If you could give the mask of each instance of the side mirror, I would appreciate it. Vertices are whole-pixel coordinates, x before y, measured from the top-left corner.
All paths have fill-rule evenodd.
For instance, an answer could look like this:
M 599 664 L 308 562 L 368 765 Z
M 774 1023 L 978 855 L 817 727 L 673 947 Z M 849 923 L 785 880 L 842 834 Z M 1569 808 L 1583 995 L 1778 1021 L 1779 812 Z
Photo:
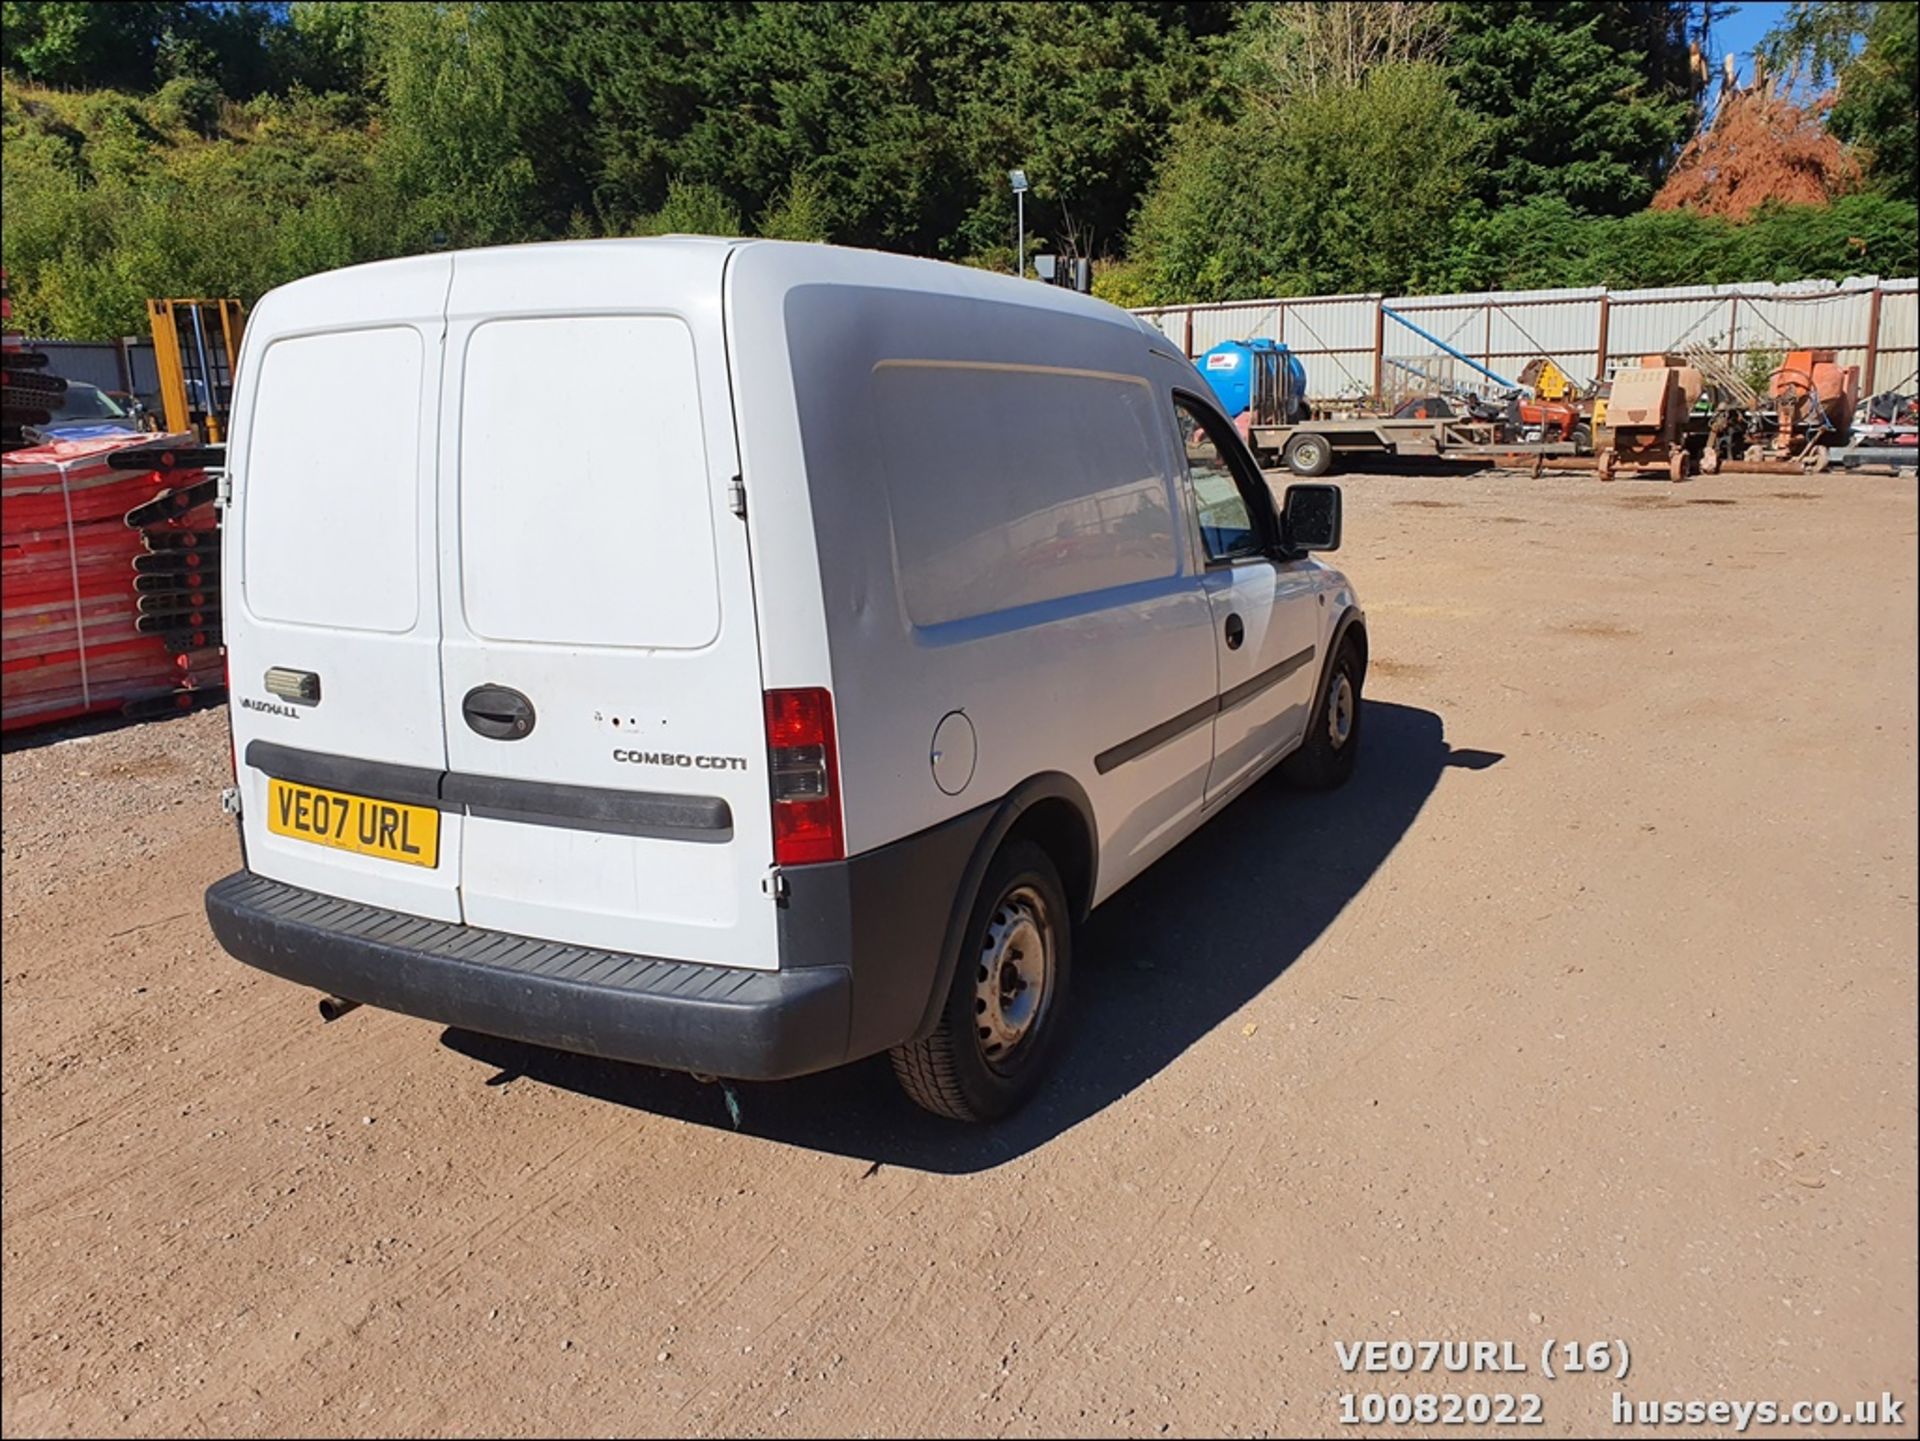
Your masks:
M 1342 496 L 1340 486 L 1320 484 L 1294 484 L 1285 490 L 1282 508 L 1283 541 L 1293 552 L 1333 551 L 1340 547 L 1342 528 Z

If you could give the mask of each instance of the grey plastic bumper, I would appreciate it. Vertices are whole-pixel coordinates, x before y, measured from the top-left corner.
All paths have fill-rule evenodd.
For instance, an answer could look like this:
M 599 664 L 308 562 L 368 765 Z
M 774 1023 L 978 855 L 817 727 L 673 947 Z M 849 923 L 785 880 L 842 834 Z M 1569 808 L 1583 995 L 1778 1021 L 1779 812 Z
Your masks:
M 398 913 L 321 895 L 242 871 L 214 884 L 205 898 L 212 929 L 223 947 L 241 961 L 293 981 L 357 1001 L 474 1031 L 606 1058 L 743 1079 L 780 1079 L 827 1068 L 847 1060 L 851 1006 L 850 970 L 840 965 L 819 965 L 781 971 L 752 971 L 651 958 L 541 941 Z

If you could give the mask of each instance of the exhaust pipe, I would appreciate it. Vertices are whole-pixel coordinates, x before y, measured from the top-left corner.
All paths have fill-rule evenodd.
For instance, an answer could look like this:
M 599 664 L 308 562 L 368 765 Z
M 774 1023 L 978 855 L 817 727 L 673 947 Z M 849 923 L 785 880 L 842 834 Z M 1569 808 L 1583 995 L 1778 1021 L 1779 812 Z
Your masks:
M 359 1008 L 362 1002 L 329 995 L 321 998 L 318 1004 L 319 1012 L 323 1022 L 332 1022 Z

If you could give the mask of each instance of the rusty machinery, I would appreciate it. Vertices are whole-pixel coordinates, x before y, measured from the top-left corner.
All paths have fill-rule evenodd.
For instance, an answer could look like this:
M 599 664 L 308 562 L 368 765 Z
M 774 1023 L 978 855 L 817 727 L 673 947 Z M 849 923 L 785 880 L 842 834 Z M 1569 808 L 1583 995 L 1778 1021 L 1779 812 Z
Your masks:
M 1640 367 L 1620 371 L 1614 376 L 1598 434 L 1595 467 L 1601 481 L 1611 481 L 1619 468 L 1658 468 L 1676 483 L 1686 478 L 1692 466 L 1696 440 L 1704 444 L 1704 428 L 1696 438 L 1692 413 L 1702 391 L 1704 379 L 1700 370 L 1669 355 L 1643 355 Z
M 1525 439 L 1568 440 L 1575 444 L 1577 454 L 1591 453 L 1595 428 L 1593 417 L 1593 396 L 1584 390 L 1549 357 L 1541 356 L 1531 360 L 1518 376 L 1520 384 L 1532 392 L 1532 398 L 1521 397 L 1518 401 L 1518 415 Z
M 1833 350 L 1798 349 L 1788 352 L 1769 378 L 1767 397 L 1772 427 L 1757 429 L 1749 419 L 1749 443 L 1742 459 L 1754 461 L 1798 459 L 1806 471 L 1826 470 L 1833 446 L 1850 436 L 1859 400 L 1859 366 L 1841 366 Z
M 167 432 L 196 432 L 209 446 L 225 443 L 233 382 L 244 321 L 244 307 L 236 299 L 152 299 L 147 304 L 159 378 L 164 421 Z

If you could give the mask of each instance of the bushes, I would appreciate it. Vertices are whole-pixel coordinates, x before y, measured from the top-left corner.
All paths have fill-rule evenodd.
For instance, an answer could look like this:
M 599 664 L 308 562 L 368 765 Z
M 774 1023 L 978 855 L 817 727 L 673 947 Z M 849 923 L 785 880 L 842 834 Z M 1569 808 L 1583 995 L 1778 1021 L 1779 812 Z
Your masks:
M 145 333 L 148 296 L 236 295 L 251 302 L 272 286 L 308 273 L 394 252 L 405 242 L 405 208 L 373 170 L 374 142 L 363 124 L 343 125 L 329 103 L 297 98 L 229 107 L 205 81 L 172 80 L 145 102 L 112 90 L 69 95 L 6 84 L 0 228 L 18 324 L 30 333 L 86 339 Z
M 1596 285 L 1624 288 L 1845 277 L 1851 275 L 1905 276 L 1920 268 L 1916 205 L 1873 193 L 1844 197 L 1828 206 L 1767 207 L 1742 224 L 1685 211 L 1647 211 L 1619 218 L 1587 218 L 1559 199 L 1543 199 L 1489 213 L 1473 206 L 1456 218 L 1434 266 L 1416 277 L 1421 288 L 1444 292 Z
M 194 75 L 181 75 L 169 80 L 157 90 L 147 105 L 147 112 L 155 125 L 166 130 L 186 130 L 205 138 L 211 138 L 217 130 L 224 99 L 217 85 L 211 81 Z
M 1291 101 L 1278 111 L 1254 110 L 1236 122 L 1196 121 L 1184 130 L 1139 215 L 1130 251 L 1155 302 L 1405 288 L 1465 197 L 1478 127 L 1455 103 L 1437 66 L 1416 62 L 1378 66 L 1356 85 L 1334 86 Z

